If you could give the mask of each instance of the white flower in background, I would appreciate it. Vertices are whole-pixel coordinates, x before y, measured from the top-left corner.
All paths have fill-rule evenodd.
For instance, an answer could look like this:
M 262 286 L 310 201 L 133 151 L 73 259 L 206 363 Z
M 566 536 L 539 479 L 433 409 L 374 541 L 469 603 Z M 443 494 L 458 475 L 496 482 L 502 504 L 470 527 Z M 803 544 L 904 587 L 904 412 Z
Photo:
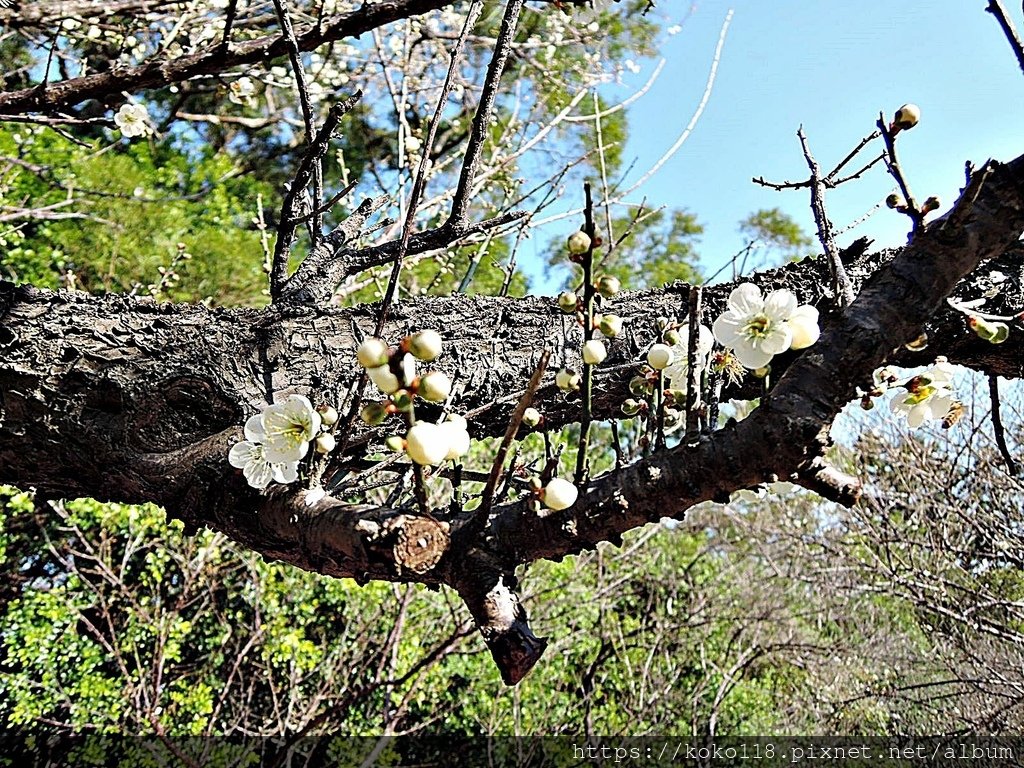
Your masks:
M 807 305 L 798 308 L 796 296 L 787 289 L 776 290 L 764 297 L 757 286 L 747 283 L 736 287 L 729 296 L 727 310 L 714 322 L 713 329 L 715 338 L 723 345 L 732 349 L 736 357 L 744 367 L 755 370 L 767 366 L 773 357 L 793 347 L 795 341 L 804 347 L 814 343 L 818 336 L 816 309 Z
M 242 77 L 230 83 L 229 88 L 229 99 L 232 103 L 252 107 L 256 105 L 256 86 L 252 79 L 248 77 Z
M 264 410 L 260 422 L 264 433 L 262 440 L 265 455 L 271 462 L 282 462 L 299 461 L 308 451 L 310 441 L 314 440 L 321 427 L 321 416 L 313 407 L 308 399 L 301 395 L 289 395 L 282 403 L 270 406 Z
M 146 135 L 150 130 L 148 123 L 149 113 L 143 105 L 135 103 L 125 103 L 114 116 L 114 123 L 124 137 L 130 138 Z
M 671 346 L 672 362 L 664 369 L 665 375 L 669 380 L 669 386 L 674 389 L 685 391 L 687 384 L 689 337 L 689 326 L 680 328 L 678 332 L 679 340 Z M 714 338 L 710 329 L 704 325 L 698 325 L 698 336 L 696 362 L 698 370 L 702 371 L 707 367 L 708 359 L 714 343 Z
M 890 402 L 892 412 L 905 416 L 910 427 L 917 428 L 927 420 L 943 419 L 955 402 L 951 383 L 954 367 L 944 360 L 938 362 L 931 368 L 907 382 L 905 394 L 896 394 Z
M 733 417 L 736 421 L 740 421 L 747 417 L 759 404 L 759 400 L 747 400 L 729 399 L 728 404 L 733 409 Z

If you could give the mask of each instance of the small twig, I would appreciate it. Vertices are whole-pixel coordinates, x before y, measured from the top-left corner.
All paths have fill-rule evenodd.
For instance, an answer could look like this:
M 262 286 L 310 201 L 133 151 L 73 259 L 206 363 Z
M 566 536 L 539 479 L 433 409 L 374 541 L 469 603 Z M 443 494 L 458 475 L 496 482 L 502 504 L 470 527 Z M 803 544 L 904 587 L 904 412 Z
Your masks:
M 375 335 L 381 335 L 386 321 L 388 312 L 396 292 L 403 262 L 408 253 L 414 223 L 425 181 L 426 173 L 438 127 L 444 110 L 447 104 L 463 49 L 467 38 L 482 10 L 482 2 L 478 0 L 470 6 L 461 34 L 450 55 L 449 69 L 441 89 L 422 149 L 422 153 L 409 199 L 396 257 L 385 293 L 382 299 Z
M 877 130 L 862 139 L 854 149 L 822 179 L 827 183 L 832 182 L 838 174 L 852 159 L 856 157 L 863 148 L 869 143 L 880 136 L 880 132 Z
M 899 165 L 894 144 L 894 135 L 886 124 L 884 114 L 880 113 L 877 125 L 885 144 L 887 157 L 886 162 L 888 170 L 898 184 L 904 199 L 904 206 L 900 209 L 909 216 L 913 224 L 913 232 L 916 233 L 920 229 L 924 218 L 915 201 Z
M 0 114 L 0 123 L 6 122 L 38 124 L 51 126 L 60 125 L 99 125 L 113 128 L 114 124 L 111 119 L 99 117 L 91 118 L 36 116 L 38 115 L 12 115 Z
M 237 6 L 237 0 L 230 0 L 226 12 L 225 26 L 222 37 L 221 47 L 226 50 L 230 44 L 230 37 L 236 16 Z
M 498 481 L 502 474 L 502 469 L 509 447 L 518 431 L 526 409 L 530 406 L 547 368 L 552 352 L 546 347 L 541 354 L 534 372 L 511 417 L 503 439 L 496 453 L 481 499 L 480 507 L 474 512 L 474 516 L 468 525 L 471 529 L 482 531 L 486 523 L 491 510 Z
M 833 225 L 828 217 L 825 205 L 825 185 L 822 180 L 820 168 L 810 149 L 801 125 L 797 132 L 810 173 L 809 185 L 811 192 L 811 207 L 815 219 L 819 239 L 829 264 L 837 297 L 842 306 L 848 306 L 853 302 L 855 295 L 852 283 L 841 260 L 839 250 L 835 242 Z
M 301 58 L 301 51 L 284 0 L 273 0 L 282 29 L 294 75 L 305 126 L 306 142 L 310 149 L 318 142 L 317 130 L 309 91 Z M 322 188 L 323 184 L 321 155 L 314 158 L 312 165 L 312 199 L 311 206 L 313 213 L 308 223 L 311 249 L 315 247 L 320 239 L 322 227 L 322 215 L 317 211 L 322 203 Z
M 300 163 L 290 187 L 284 196 L 272 263 L 270 278 L 271 295 L 274 300 L 279 298 L 287 280 L 288 255 L 293 241 L 296 225 L 303 220 L 303 216 L 296 214 L 296 205 L 319 165 L 319 161 L 327 152 L 334 132 L 341 120 L 355 105 L 362 95 L 360 90 L 330 109 L 323 125 L 308 147 Z M 315 202 L 319 207 L 319 197 Z
M 471 189 L 476 176 L 486 138 L 490 130 L 490 119 L 507 59 L 513 43 L 520 13 L 523 6 L 523 0 L 509 0 L 496 40 L 493 54 L 488 67 L 462 165 L 460 176 L 452 204 L 452 209 L 447 224 L 458 230 L 465 226 L 471 195 Z
M 698 285 L 694 285 L 689 288 L 688 303 L 688 325 L 689 329 L 687 355 L 687 374 L 685 411 L 686 425 L 685 441 L 688 445 L 697 442 L 699 435 L 699 411 L 697 406 L 700 392 L 700 378 L 701 372 L 698 368 L 697 363 L 700 324 L 702 309 L 702 288 Z
M 1001 0 L 990 0 L 986 11 L 994 15 L 1002 28 L 1005 35 L 1012 48 L 1023 74 L 1024 72 L 1024 46 L 1011 19 L 1003 6 Z
M 359 182 L 352 181 L 319 207 L 303 215 L 292 219 L 290 223 L 296 225 L 308 220 L 312 216 L 316 214 L 323 214 L 330 210 L 343 198 L 352 192 Z
M 998 385 L 998 376 L 994 374 L 989 374 L 989 391 L 991 402 L 991 417 L 996 444 L 1005 462 L 1008 474 L 1018 476 L 1019 469 L 1008 448 L 1005 438 L 1005 434 L 1000 412 L 1000 399 Z

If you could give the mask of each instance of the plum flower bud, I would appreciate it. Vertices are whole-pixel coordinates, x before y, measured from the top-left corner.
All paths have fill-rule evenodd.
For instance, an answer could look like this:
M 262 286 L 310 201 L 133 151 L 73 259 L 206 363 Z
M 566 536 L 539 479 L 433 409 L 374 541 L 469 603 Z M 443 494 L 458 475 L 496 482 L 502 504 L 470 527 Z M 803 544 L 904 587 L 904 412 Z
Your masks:
M 413 395 L 407 389 L 400 389 L 393 393 L 391 399 L 394 408 L 402 412 L 408 412 L 412 410 L 413 406 Z
M 651 383 L 645 376 L 634 376 L 629 383 L 629 388 L 632 394 L 640 396 L 650 394 L 653 392 Z
M 914 127 L 919 121 L 921 116 L 921 112 L 918 106 L 912 103 L 908 103 L 899 108 L 896 112 L 895 117 L 895 126 L 900 129 L 907 130 Z
M 801 305 L 793 313 L 787 322 L 792 335 L 791 349 L 798 350 L 806 348 L 814 344 L 820 336 L 820 329 L 818 324 L 819 314 L 816 308 L 811 305 Z
M 388 414 L 386 405 L 378 402 L 374 402 L 368 404 L 361 409 L 360 414 L 361 420 L 368 425 L 373 426 L 381 424 L 386 419 Z
M 369 377 L 378 388 L 385 394 L 391 394 L 398 390 L 400 386 L 400 382 L 387 365 L 379 365 L 381 366 L 367 368 L 367 373 Z
M 598 339 L 592 339 L 585 342 L 582 348 L 582 358 L 584 362 L 589 365 L 596 365 L 601 363 L 607 356 L 607 351 L 603 342 Z
M 991 322 L 977 316 L 970 316 L 967 322 L 972 331 L 982 339 L 993 344 L 1001 344 L 1008 338 L 1009 332 L 1009 328 L 1005 323 L 999 322 Z
M 466 420 L 462 417 L 457 415 L 450 415 L 446 421 L 438 425 L 446 440 L 448 449 L 445 458 L 453 460 L 465 455 L 470 451 L 470 438 L 468 433 Z
M 442 350 L 442 339 L 439 333 L 435 330 L 424 330 L 412 335 L 408 339 L 407 347 L 409 352 L 416 358 L 425 362 L 429 362 L 437 358 L 440 354 Z
M 336 409 L 330 405 L 323 405 L 318 408 L 321 418 L 321 423 L 326 427 L 331 427 L 338 421 L 339 415 Z
M 573 370 L 568 368 L 562 368 L 556 375 L 556 384 L 562 391 L 570 392 L 579 389 L 581 378 L 580 374 Z
M 886 203 L 887 207 L 891 209 L 895 209 L 901 205 L 903 205 L 903 201 L 899 194 L 894 193 L 890 193 L 886 198 Z
M 332 452 L 336 446 L 336 440 L 333 434 L 327 433 L 321 433 L 316 439 L 314 445 L 316 452 L 322 455 L 326 455 Z
M 371 337 L 364 340 L 359 346 L 357 350 L 357 359 L 360 365 L 367 369 L 376 368 L 385 365 L 388 361 L 388 349 L 386 344 L 379 338 Z
M 415 463 L 422 465 L 436 465 L 444 461 L 449 451 L 449 441 L 446 432 L 437 425 L 427 422 L 416 422 L 409 430 L 406 437 L 406 452 Z
M 621 409 L 624 414 L 631 417 L 637 415 L 641 409 L 641 403 L 631 397 L 623 402 Z
M 652 345 L 647 356 L 647 361 L 650 366 L 656 370 L 662 370 L 669 366 L 673 360 L 673 353 L 671 348 L 664 344 L 659 343 Z
M 935 196 L 929 196 L 923 203 L 921 207 L 921 213 L 926 214 L 938 210 L 941 205 L 940 199 Z
M 591 238 L 587 233 L 581 230 L 574 233 L 567 238 L 567 247 L 570 253 L 574 255 L 580 255 L 587 252 L 591 246 Z
M 576 502 L 578 495 L 578 490 L 575 485 L 561 478 L 553 478 L 541 492 L 542 499 L 545 505 L 553 510 L 562 510 L 570 507 Z
M 618 336 L 622 329 L 623 323 L 622 318 L 614 314 L 605 314 L 598 320 L 598 328 L 603 335 L 610 338 Z
M 538 426 L 542 420 L 542 416 L 538 410 L 529 406 L 523 413 L 522 423 L 529 428 L 534 428 Z
M 419 381 L 418 394 L 426 400 L 432 402 L 442 402 L 446 400 L 450 393 L 452 385 L 451 381 L 445 373 L 438 371 L 432 371 L 421 377 Z
M 604 298 L 609 299 L 615 296 L 621 290 L 621 284 L 618 278 L 612 275 L 602 275 L 597 281 L 595 286 L 599 294 Z
M 403 438 L 397 435 L 394 435 L 387 438 L 385 442 L 386 447 L 391 451 L 397 453 L 404 451 L 406 442 Z
M 558 295 L 557 302 L 560 310 L 565 313 L 570 314 L 576 312 L 578 305 L 578 297 L 576 293 L 567 289 Z

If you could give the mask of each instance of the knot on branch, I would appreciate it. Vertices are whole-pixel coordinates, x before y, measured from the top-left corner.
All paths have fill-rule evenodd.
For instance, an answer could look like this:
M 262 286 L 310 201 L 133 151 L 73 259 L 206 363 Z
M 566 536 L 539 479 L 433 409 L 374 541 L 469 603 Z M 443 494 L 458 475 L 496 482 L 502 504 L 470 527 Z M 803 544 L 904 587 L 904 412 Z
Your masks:
M 379 531 L 375 544 L 387 546 L 398 573 L 409 572 L 421 575 L 433 569 L 448 550 L 450 542 L 449 523 L 429 518 L 400 514 L 384 521 Z

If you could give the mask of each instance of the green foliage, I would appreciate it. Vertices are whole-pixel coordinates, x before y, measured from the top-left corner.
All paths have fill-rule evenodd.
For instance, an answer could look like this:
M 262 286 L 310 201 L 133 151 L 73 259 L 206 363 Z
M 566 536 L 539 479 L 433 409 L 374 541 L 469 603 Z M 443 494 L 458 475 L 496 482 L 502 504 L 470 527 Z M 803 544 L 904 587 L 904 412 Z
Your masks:
M 767 250 L 768 254 L 785 261 L 798 260 L 807 254 L 814 242 L 800 227 L 796 222 L 779 208 L 759 210 L 751 214 L 740 223 L 739 232 L 750 242 Z
M 277 202 L 269 187 L 240 174 L 229 156 L 182 151 L 168 142 L 158 143 L 141 140 L 104 145 L 96 140 L 81 148 L 48 129 L 9 125 L 0 127 L 0 155 L 19 158 L 0 179 L 0 202 L 19 203 L 28 199 L 40 213 L 0 228 L 0 237 L 8 244 L 0 259 L 0 269 L 7 277 L 47 287 L 65 286 L 92 291 L 147 292 L 147 286 L 160 283 L 161 269 L 169 267 L 181 243 L 192 258 L 178 270 L 180 281 L 164 290 L 159 298 L 180 301 L 211 300 L 219 304 L 257 304 L 266 281 L 258 233 L 252 225 L 257 195 L 271 211 Z M 81 195 L 81 202 L 65 205 L 70 189 Z

